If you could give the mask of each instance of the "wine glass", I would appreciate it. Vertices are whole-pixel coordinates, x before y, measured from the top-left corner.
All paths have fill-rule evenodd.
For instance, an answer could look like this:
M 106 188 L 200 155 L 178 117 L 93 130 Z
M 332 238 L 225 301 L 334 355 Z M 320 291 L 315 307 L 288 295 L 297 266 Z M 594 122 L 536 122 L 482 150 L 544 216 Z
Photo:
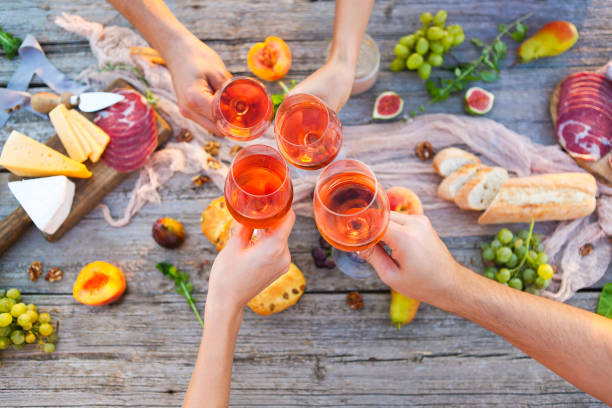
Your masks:
M 334 160 L 340 151 L 342 144 L 342 127 L 335 112 L 329 108 L 318 98 L 309 94 L 296 94 L 286 98 L 278 109 L 274 123 L 274 131 L 278 149 L 291 164 L 303 170 L 314 170 L 322 168 Z
M 369 167 L 362 162 L 355 160 L 340 160 L 331 164 L 322 171 L 318 178 L 314 195 L 314 215 L 316 224 L 321 234 L 334 248 L 334 258 L 339 269 L 347 275 L 358 279 L 365 278 L 371 275 L 372 269 L 367 262 L 359 258 L 359 251 L 363 251 L 377 244 L 381 239 L 389 225 L 390 211 L 388 199 L 384 190 Z
M 230 78 L 215 95 L 213 101 L 213 115 L 218 129 L 224 136 L 239 141 L 246 141 L 254 139 L 262 135 L 269 127 L 272 121 L 274 109 L 270 95 L 265 86 L 255 79 L 244 76 Z
M 293 189 L 288 167 L 283 158 L 278 151 L 271 147 L 263 145 L 251 145 L 240 150 L 234 158 L 226 179 L 224 194 L 228 210 L 237 222 L 255 229 L 262 229 L 270 227 L 277 223 L 291 208 L 293 197 Z

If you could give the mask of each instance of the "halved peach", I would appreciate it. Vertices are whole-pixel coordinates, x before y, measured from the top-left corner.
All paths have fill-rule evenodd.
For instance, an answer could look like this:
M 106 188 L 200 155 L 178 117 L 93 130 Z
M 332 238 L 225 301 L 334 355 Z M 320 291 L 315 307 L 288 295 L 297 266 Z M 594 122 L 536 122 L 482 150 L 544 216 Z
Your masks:
M 73 297 L 79 302 L 87 305 L 96 306 L 108 304 L 113 302 L 120 298 L 124 292 L 126 287 L 126 283 L 124 275 L 120 269 L 113 265 L 102 261 L 96 261 L 85 266 L 79 274 L 73 288 Z
M 274 36 L 270 36 L 262 43 L 257 43 L 250 48 L 247 59 L 248 66 L 255 75 L 263 80 L 269 81 L 273 81 L 281 79 L 286 75 L 290 68 L 291 64 L 291 53 L 289 48 L 283 40 Z
M 423 214 L 423 208 L 419 197 L 411 190 L 404 187 L 396 186 L 387 190 L 387 193 L 391 210 L 406 214 Z

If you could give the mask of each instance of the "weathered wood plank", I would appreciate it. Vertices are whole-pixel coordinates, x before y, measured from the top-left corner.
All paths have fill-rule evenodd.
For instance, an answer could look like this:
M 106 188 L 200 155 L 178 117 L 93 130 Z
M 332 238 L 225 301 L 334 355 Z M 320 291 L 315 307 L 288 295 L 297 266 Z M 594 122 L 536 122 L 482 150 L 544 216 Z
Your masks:
M 344 294 L 306 294 L 295 306 L 282 313 L 265 318 L 246 311 L 237 346 L 232 385 L 232 404 L 238 406 L 373 406 L 489 406 L 493 405 L 508 406 L 601 406 L 595 400 L 575 388 L 497 336 L 463 319 L 423 304 L 414 321 L 399 331 L 388 323 L 388 294 L 364 294 L 364 309 L 357 311 L 346 306 Z M 30 349 L 2 352 L 3 368 L 12 372 L 3 378 L 3 392 L 0 397 L 4 406 L 132 406 L 178 406 L 187 386 L 200 340 L 201 329 L 185 302 L 173 293 L 145 296 L 129 291 L 117 305 L 93 309 L 77 303 L 68 295 L 28 295 L 27 299 L 52 312 L 61 322 L 60 340 L 55 354 L 45 355 Z M 596 294 L 582 293 L 569 303 L 589 310 L 595 309 Z M 168 284 L 164 292 L 173 291 Z

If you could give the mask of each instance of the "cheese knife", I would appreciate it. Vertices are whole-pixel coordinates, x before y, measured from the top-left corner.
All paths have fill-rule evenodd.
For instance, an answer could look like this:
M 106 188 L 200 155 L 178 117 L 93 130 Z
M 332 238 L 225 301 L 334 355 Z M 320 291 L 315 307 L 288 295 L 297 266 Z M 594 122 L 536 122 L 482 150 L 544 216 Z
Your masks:
M 76 107 L 83 112 L 93 112 L 103 109 L 123 100 L 124 96 L 115 93 L 105 92 L 86 92 L 79 95 L 74 95 L 69 92 L 65 92 L 60 95 L 57 95 L 50 92 L 40 92 L 32 96 L 30 102 L 33 109 L 40 113 L 47 114 L 59 104 L 63 104 L 70 108 Z

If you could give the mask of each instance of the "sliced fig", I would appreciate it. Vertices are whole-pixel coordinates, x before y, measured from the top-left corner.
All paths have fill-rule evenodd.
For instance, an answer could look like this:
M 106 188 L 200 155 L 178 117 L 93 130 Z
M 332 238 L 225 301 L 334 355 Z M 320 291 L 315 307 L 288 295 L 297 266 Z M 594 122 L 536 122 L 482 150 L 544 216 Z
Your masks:
M 380 94 L 377 98 L 374 105 L 373 113 L 372 115 L 373 119 L 386 120 L 392 119 L 400 115 L 403 109 L 403 101 L 401 97 L 396 93 L 392 91 L 387 91 Z
M 483 115 L 487 113 L 492 109 L 494 102 L 494 94 L 491 93 L 482 88 L 478 87 L 472 87 L 467 90 L 464 97 L 465 101 L 465 107 L 467 112 L 476 115 Z

